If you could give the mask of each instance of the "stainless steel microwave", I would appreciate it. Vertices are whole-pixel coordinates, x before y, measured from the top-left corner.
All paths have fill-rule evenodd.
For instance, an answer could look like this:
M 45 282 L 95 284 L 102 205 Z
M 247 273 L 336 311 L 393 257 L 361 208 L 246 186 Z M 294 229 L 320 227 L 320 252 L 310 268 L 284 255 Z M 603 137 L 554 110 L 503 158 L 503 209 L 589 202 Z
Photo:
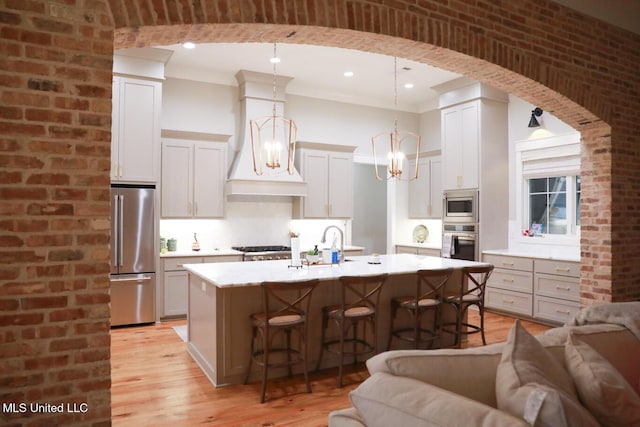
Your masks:
M 445 191 L 443 197 L 443 222 L 468 223 L 477 223 L 479 219 L 478 216 L 478 190 L 457 190 L 455 191 Z

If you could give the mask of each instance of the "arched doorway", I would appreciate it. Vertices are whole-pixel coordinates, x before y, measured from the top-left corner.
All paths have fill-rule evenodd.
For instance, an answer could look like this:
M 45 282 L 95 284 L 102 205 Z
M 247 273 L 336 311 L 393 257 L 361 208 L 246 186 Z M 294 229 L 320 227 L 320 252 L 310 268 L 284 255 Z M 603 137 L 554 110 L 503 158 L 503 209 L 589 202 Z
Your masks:
M 595 144 L 602 148 L 602 142 L 610 138 L 611 127 L 586 108 L 548 88 L 544 85 L 518 73 L 487 61 L 430 44 L 396 37 L 347 29 L 308 26 L 237 23 L 233 24 L 217 24 L 154 26 L 116 29 L 114 48 L 147 47 L 175 44 L 188 40 L 197 43 L 207 43 L 282 42 L 344 48 L 401 57 L 458 73 L 512 94 L 544 109 L 579 131 L 583 136 L 583 150 L 582 169 L 584 193 L 582 211 L 585 218 L 582 227 L 586 230 L 595 230 L 589 224 L 590 213 L 589 193 L 592 165 L 590 149 Z M 601 264 L 595 263 L 582 270 L 582 281 L 590 285 L 583 288 L 582 305 L 588 305 L 596 301 L 611 301 L 610 267 L 606 262 Z M 598 259 L 601 255 L 583 246 L 581 251 L 588 259 Z M 598 229 L 595 233 L 601 233 L 604 240 L 611 240 L 607 230 Z M 594 287 L 594 276 L 599 277 Z M 594 293 L 593 288 L 601 290 Z

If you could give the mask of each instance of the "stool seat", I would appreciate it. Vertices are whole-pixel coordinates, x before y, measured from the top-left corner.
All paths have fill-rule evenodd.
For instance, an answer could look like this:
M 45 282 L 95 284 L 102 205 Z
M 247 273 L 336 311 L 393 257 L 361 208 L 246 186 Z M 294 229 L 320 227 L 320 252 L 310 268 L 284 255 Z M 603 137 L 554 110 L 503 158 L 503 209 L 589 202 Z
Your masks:
M 443 325 L 443 332 L 453 334 L 455 339 L 454 343 L 456 347 L 460 348 L 463 336 L 475 333 L 480 333 L 483 345 L 487 345 L 484 332 L 484 304 L 486 284 L 494 268 L 491 264 L 462 267 L 462 274 L 457 294 L 449 296 L 445 298 L 445 303 L 449 305 L 455 310 L 456 318 L 455 322 L 449 322 Z M 463 320 L 470 306 L 475 306 L 479 311 L 480 324 L 471 324 Z
M 391 348 L 393 338 L 412 343 L 414 348 L 418 349 L 420 345 L 427 344 L 431 349 L 435 341 L 439 339 L 441 331 L 440 327 L 442 296 L 442 291 L 453 271 L 451 268 L 417 270 L 415 277 L 416 281 L 414 295 L 396 297 L 391 300 L 390 317 L 390 328 L 387 349 Z M 407 326 L 397 327 L 395 322 L 400 313 L 406 313 L 405 317 L 409 317 Z M 427 313 L 432 313 L 433 324 L 429 325 L 423 321 Z
M 308 377 L 307 360 L 307 314 L 309 310 L 312 292 L 318 282 L 318 278 L 299 282 L 261 282 L 263 311 L 249 315 L 252 328 L 252 335 L 249 364 L 244 383 L 247 384 L 253 363 L 261 366 L 263 371 L 260 403 L 265 401 L 268 368 L 287 367 L 289 376 L 293 375 L 291 367 L 296 364 L 302 364 L 307 392 L 312 392 Z M 300 342 L 299 346 L 293 347 L 291 338 L 292 332 L 297 332 Z M 276 353 L 286 356 L 283 360 L 270 360 L 270 356 Z M 284 335 L 284 344 L 279 343 L 275 338 L 279 335 Z
M 343 368 L 345 357 L 352 357 L 355 364 L 359 357 L 377 352 L 377 321 L 379 298 L 382 287 L 388 278 L 387 274 L 369 276 L 343 276 L 339 278 L 341 291 L 340 303 L 322 307 L 322 320 L 321 351 L 317 363 L 316 370 L 320 368 L 323 357 L 325 351 L 339 356 L 338 388 L 343 386 Z M 329 339 L 325 336 L 330 324 L 330 319 L 338 337 Z M 371 327 L 371 339 L 367 340 L 367 324 Z M 359 329 L 363 330 L 359 336 Z

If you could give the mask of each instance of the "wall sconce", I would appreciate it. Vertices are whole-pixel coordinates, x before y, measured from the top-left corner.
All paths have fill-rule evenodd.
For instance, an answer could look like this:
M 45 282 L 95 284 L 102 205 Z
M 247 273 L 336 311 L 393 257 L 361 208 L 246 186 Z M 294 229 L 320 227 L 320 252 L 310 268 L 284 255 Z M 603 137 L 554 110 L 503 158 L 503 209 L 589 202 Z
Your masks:
M 539 117 L 543 114 L 543 110 L 540 108 L 536 107 L 532 112 L 530 121 L 528 125 L 529 128 L 539 127 L 540 125 L 539 121 L 535 117 Z

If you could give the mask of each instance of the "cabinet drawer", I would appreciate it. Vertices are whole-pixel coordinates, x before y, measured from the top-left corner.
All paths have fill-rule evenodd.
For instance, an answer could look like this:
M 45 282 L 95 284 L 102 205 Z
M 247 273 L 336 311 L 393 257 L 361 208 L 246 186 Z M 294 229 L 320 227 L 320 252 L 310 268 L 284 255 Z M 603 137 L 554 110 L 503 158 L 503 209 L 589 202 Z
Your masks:
M 569 277 L 554 275 L 539 273 L 535 273 L 535 294 L 572 301 L 578 302 L 580 298 L 580 282 L 578 278 Z
M 486 289 L 485 302 L 485 306 L 530 316 L 532 315 L 532 295 L 523 293 L 488 287 Z
M 186 264 L 191 264 L 202 263 L 202 257 L 173 257 L 169 258 L 163 258 L 164 267 L 164 271 L 179 271 L 184 270 L 183 265 Z
M 516 257 L 499 255 L 487 254 L 483 254 L 483 261 L 489 263 L 493 264 L 496 268 L 500 268 L 517 270 L 528 271 L 533 271 L 533 260 L 529 258 Z
M 499 269 L 495 268 L 488 282 L 488 286 L 503 289 L 531 293 L 533 289 L 533 276 L 531 272 L 513 270 Z
M 578 311 L 580 307 L 578 302 L 567 301 L 536 295 L 534 301 L 534 315 L 535 317 L 559 322 L 563 324 Z
M 210 256 L 204 257 L 202 262 L 206 263 L 210 263 L 229 262 L 242 261 L 242 255 L 219 255 L 217 256 Z
M 550 274 L 567 276 L 576 277 L 580 277 L 580 263 L 576 262 L 565 261 L 545 260 L 535 260 L 535 273 L 543 273 Z
M 440 257 L 440 252 L 442 252 L 438 249 L 422 248 L 418 248 L 418 254 L 421 255 Z
M 402 253 L 411 254 L 417 254 L 419 250 L 415 247 L 399 245 L 396 245 L 396 247 L 395 252 L 398 254 Z

